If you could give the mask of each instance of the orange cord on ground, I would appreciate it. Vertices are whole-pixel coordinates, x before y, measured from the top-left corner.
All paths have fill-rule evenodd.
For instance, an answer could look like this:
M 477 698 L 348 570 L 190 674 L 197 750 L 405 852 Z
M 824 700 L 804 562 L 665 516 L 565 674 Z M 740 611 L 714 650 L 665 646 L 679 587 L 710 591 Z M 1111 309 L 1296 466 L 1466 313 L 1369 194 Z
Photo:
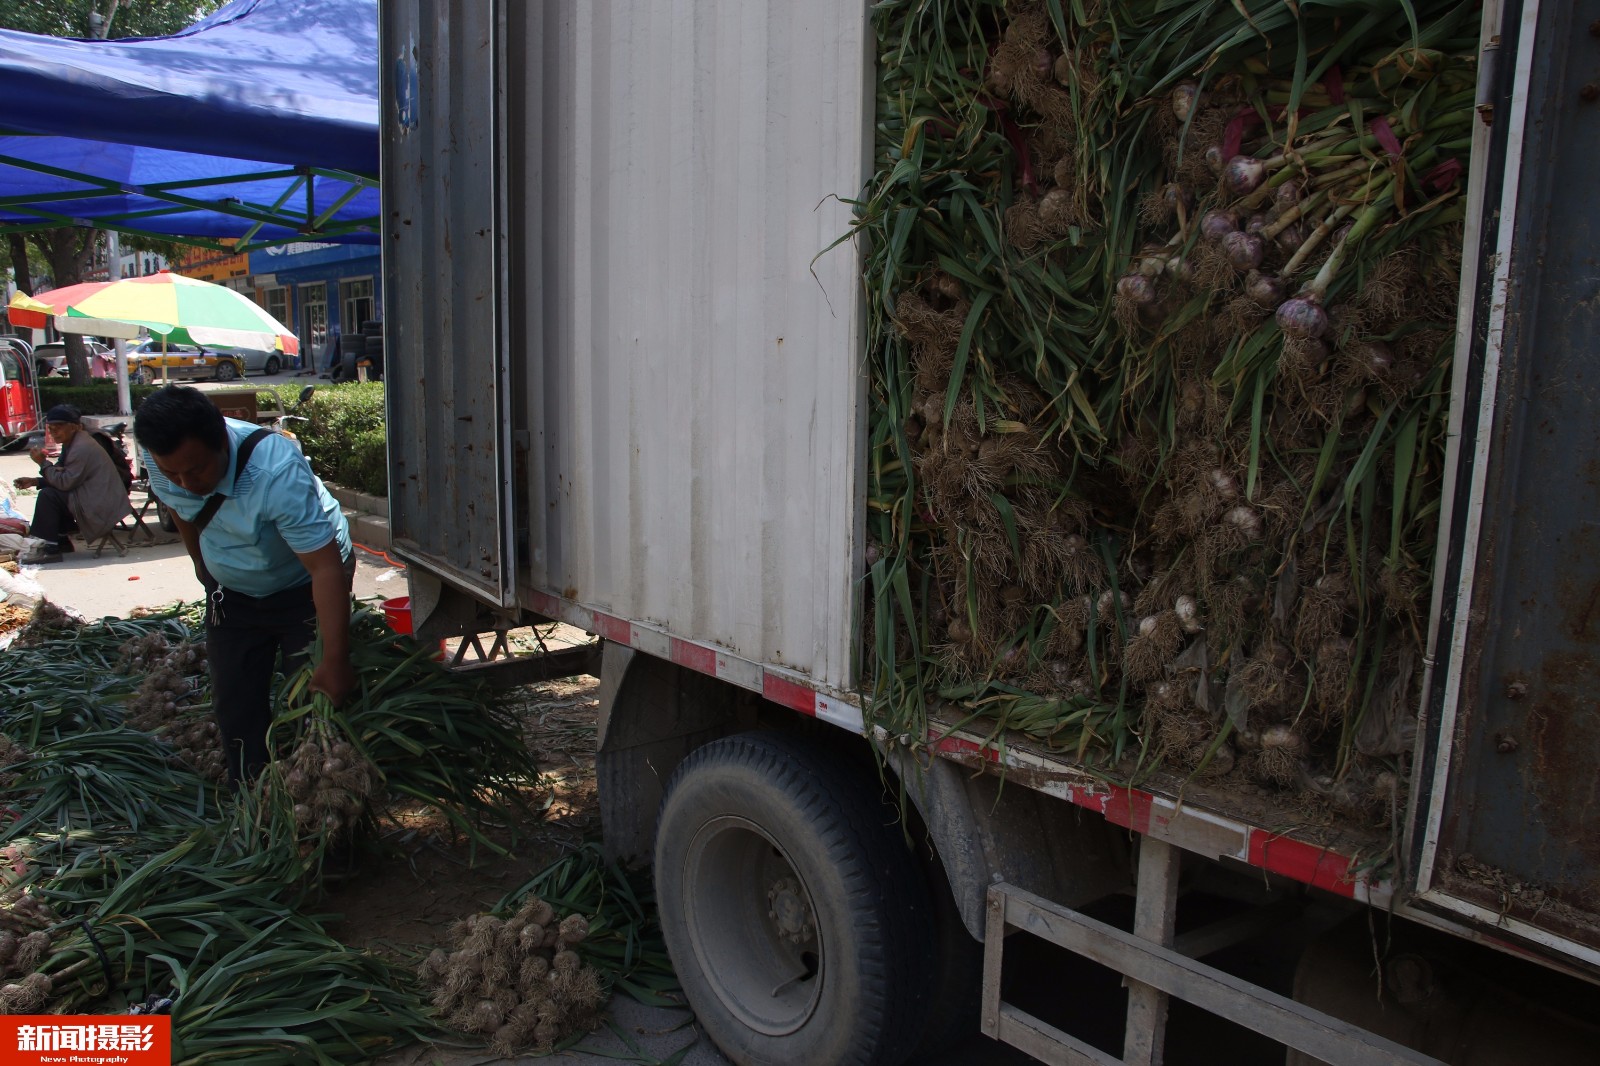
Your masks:
M 378 556 L 393 567 L 401 569 L 406 569 L 405 564 L 397 561 L 390 557 L 386 552 L 368 547 L 357 542 L 352 541 L 353 546 L 358 549 L 369 554 Z

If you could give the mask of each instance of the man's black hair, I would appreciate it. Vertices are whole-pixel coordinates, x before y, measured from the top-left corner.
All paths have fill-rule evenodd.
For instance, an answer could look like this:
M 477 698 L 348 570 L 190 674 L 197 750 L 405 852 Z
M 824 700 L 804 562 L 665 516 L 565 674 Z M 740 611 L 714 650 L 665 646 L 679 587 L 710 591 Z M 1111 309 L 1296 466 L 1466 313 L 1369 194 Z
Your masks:
M 222 413 L 200 390 L 186 386 L 169 385 L 151 394 L 142 401 L 135 416 L 134 433 L 139 442 L 155 456 L 164 456 L 176 451 L 187 439 L 196 439 L 211 450 L 223 450 L 227 445 L 228 433 Z

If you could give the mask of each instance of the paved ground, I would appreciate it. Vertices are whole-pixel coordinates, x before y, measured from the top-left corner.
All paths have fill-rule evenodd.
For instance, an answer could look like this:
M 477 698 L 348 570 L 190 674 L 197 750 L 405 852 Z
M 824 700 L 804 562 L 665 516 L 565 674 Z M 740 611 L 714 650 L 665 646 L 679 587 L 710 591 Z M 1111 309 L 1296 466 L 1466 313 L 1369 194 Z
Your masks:
M 155 521 L 153 507 L 145 524 L 153 537 L 138 533 L 124 539 L 129 551 L 123 558 L 108 550 L 99 558 L 81 550 L 65 557 L 62 562 L 29 569 L 29 576 L 38 581 L 53 602 L 93 618 L 105 615 L 126 616 L 134 606 L 154 606 L 197 599 L 202 592 L 185 552 L 175 535 L 162 532 Z M 403 573 L 377 553 L 359 552 L 355 592 L 361 600 L 382 599 L 407 595 Z M 272 376 L 252 375 L 241 381 L 222 383 L 212 381 L 186 382 L 203 390 L 251 387 L 274 389 L 285 403 L 292 405 L 299 389 L 309 384 L 327 385 L 315 375 L 300 376 L 290 370 Z M 37 469 L 25 453 L 0 455 L 0 492 L 8 491 L 15 477 L 36 475 Z M 23 514 L 32 517 L 34 492 L 18 492 L 14 504 Z M 130 426 L 125 438 L 131 452 L 133 441 Z M 369 545 L 382 553 L 388 541 Z M 353 539 L 366 543 L 357 533 L 352 520 Z
M 213 381 L 195 381 L 183 382 L 204 390 L 216 388 L 239 388 L 248 385 L 260 385 L 274 387 L 284 392 L 287 398 L 288 390 L 307 384 L 324 384 L 329 380 L 316 374 L 284 370 L 275 375 L 247 374 L 245 378 L 225 383 Z
M 665 1010 L 646 1007 L 619 995 L 608 1006 L 605 1026 L 585 1039 L 580 1046 L 548 1057 L 522 1056 L 512 1059 L 498 1058 L 480 1050 L 438 1047 L 414 1048 L 382 1058 L 374 1066 L 526 1066 L 536 1063 L 612 1063 L 659 1064 L 671 1061 L 676 1066 L 733 1066 L 693 1025 L 693 1015 L 686 1010 Z M 682 1050 L 683 1059 L 672 1058 Z
M 146 523 L 153 537 L 135 533 L 122 539 L 129 546 L 125 557 L 110 549 L 97 558 L 78 540 L 78 550 L 64 556 L 62 562 L 24 568 L 23 577 L 38 582 L 52 602 L 91 618 L 111 615 L 125 618 L 135 606 L 158 606 L 200 598 L 201 587 L 188 556 L 175 534 L 164 533 L 155 522 L 153 508 Z M 354 593 L 366 601 L 407 595 L 404 573 L 379 556 L 360 552 Z M 27 455 L 0 455 L 0 483 L 9 488 L 16 477 L 36 475 L 37 469 Z M 36 495 L 31 491 L 22 491 L 13 500 L 17 509 L 31 518 Z

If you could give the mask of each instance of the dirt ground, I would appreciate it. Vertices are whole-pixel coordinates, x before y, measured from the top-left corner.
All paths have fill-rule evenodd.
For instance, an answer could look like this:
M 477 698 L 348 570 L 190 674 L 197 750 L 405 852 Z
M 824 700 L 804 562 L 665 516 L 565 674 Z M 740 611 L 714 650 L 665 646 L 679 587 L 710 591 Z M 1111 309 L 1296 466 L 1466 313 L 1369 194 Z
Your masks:
M 528 880 L 533 873 L 600 831 L 594 768 L 597 680 L 587 676 L 526 687 L 516 694 L 524 706 L 525 735 L 530 749 L 538 755 L 543 791 L 527 793 L 535 814 L 521 826 L 502 828 L 490 836 L 512 852 L 505 857 L 480 848 L 476 855 L 448 824 L 420 808 L 395 805 L 384 816 L 379 852 L 362 855 L 353 877 L 329 889 L 324 910 L 343 916 L 330 930 L 348 944 L 385 953 L 405 954 L 443 944 L 449 924 L 468 915 L 492 909 L 499 899 Z
M 328 928 L 345 943 L 409 961 L 444 943 L 453 921 L 487 910 L 545 866 L 601 832 L 594 761 L 598 707 L 596 678 L 578 677 L 518 689 L 528 746 L 539 758 L 541 789 L 528 795 L 533 815 L 517 828 L 513 846 L 511 826 L 490 834 L 497 844 L 512 845 L 510 855 L 471 851 L 446 823 L 417 809 L 397 806 L 386 814 L 379 848 L 362 858 L 352 878 L 330 889 L 320 911 L 341 916 Z M 646 1066 L 671 1062 L 678 1066 L 728 1066 L 727 1060 L 698 1031 L 690 1011 L 644 1007 L 623 996 L 614 996 L 606 1008 L 603 1026 L 572 1048 L 548 1057 L 499 1058 L 479 1046 L 411 1045 L 375 1060 L 377 1066 L 490 1066 L 551 1061 L 576 1064 L 624 1061 Z

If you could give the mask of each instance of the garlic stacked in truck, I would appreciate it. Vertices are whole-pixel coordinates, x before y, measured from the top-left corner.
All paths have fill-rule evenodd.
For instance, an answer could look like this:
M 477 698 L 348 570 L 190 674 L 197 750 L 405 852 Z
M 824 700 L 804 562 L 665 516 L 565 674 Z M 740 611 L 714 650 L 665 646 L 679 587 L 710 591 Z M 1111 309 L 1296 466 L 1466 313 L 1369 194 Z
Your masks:
M 1171 14 L 1152 5 L 1119 5 L 1055 23 L 1045 5 L 1011 5 L 997 18 L 936 21 L 912 4 L 881 12 L 876 172 L 861 210 L 874 343 L 868 532 L 884 558 L 871 569 L 873 692 L 892 731 L 920 730 L 925 693 L 935 693 L 1125 778 L 1158 767 L 1253 789 L 1365 824 L 1390 826 L 1407 784 L 1437 525 L 1476 64 L 1478 12 L 1460 3 L 1372 11 L 1362 20 L 1279 9 L 1257 24 L 1240 11 L 1196 4 L 1183 32 L 1158 32 Z

